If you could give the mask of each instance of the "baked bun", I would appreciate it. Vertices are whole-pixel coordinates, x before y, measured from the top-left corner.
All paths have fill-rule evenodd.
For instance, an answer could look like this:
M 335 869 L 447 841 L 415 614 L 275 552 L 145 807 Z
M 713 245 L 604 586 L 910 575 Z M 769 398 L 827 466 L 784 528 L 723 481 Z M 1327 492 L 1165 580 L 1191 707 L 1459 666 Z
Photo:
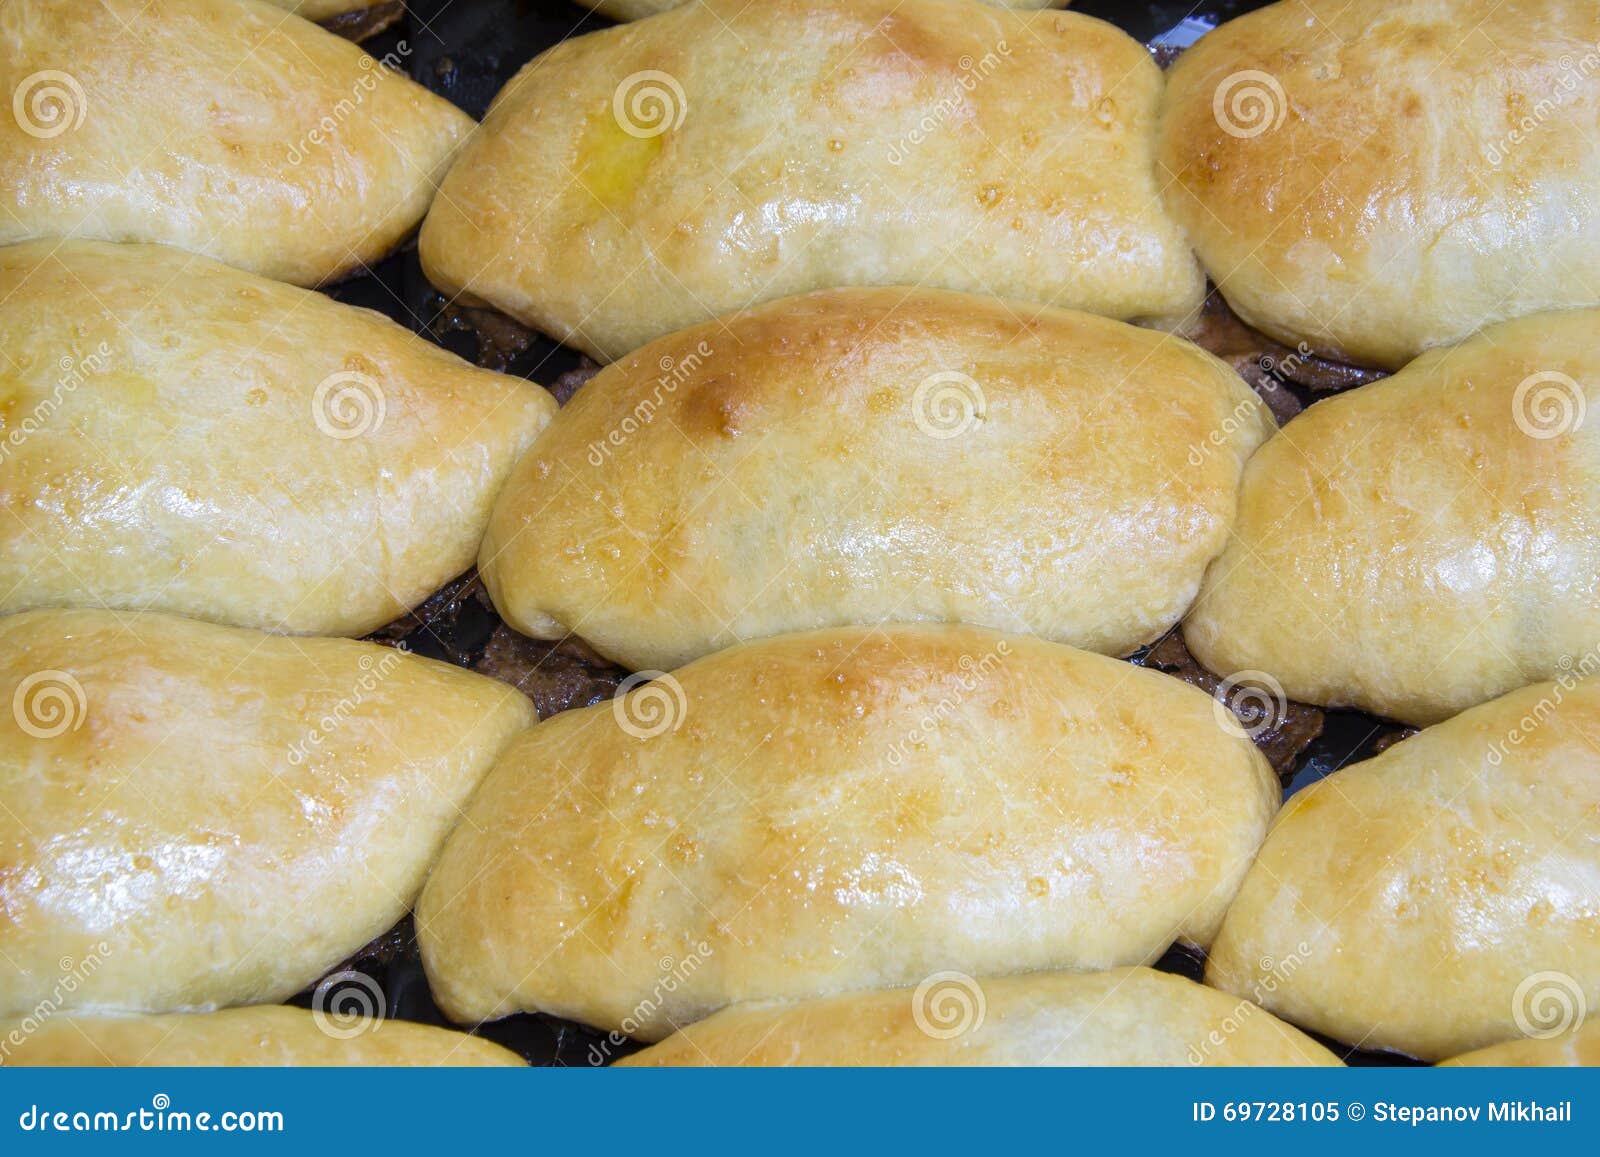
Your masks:
M 0 117 L 0 244 L 48 236 L 169 244 L 275 279 L 311 286 L 363 271 L 409 235 L 423 216 L 456 148 L 473 128 L 472 118 L 338 36 L 255 0 L 6 0 L 0 7 L 0 92 L 12 95 L 16 116 Z
M 635 20 L 665 12 L 686 2 L 686 0 L 577 0 L 582 4 L 610 18 L 621 21 Z M 1052 7 L 1068 7 L 1068 0 L 986 0 L 1003 8 L 1034 9 Z M 331 3 L 349 2 L 347 0 L 326 0 Z
M 724 650 L 605 704 L 555 715 L 512 744 L 468 807 L 417 905 L 423 961 L 438 1005 L 454 1020 L 470 1023 L 534 1009 L 653 1041 L 734 1001 L 816 997 L 853 989 L 914 984 L 941 968 L 982 975 L 1053 968 L 1094 969 L 1154 961 L 1175 940 L 1208 943 L 1280 800 L 1280 786 L 1264 759 L 1207 695 L 1166 675 L 1060 645 L 964 627 L 899 627 L 808 632 Z
M 1301 791 L 1286 803 L 1211 948 L 1206 982 L 1255 1001 L 1291 1022 L 1335 1039 L 1432 1060 L 1571 1023 L 1600 1001 L 1600 930 L 1592 882 L 1600 877 L 1600 847 L 1592 819 L 1600 812 L 1600 688 L 1574 678 L 1523 689 L 1437 725 Z
M 48 1000 L 54 1010 L 166 1012 L 285 1001 L 406 915 L 446 834 L 479 780 L 512 735 L 534 722 L 532 704 L 503 683 L 375 644 L 332 639 L 292 639 L 157 615 L 61 610 L 0 618 L 0 694 L 12 709 L 0 712 L 0 823 L 0 1016 L 22 1016 Z
M 589 380 L 517 468 L 497 503 L 481 552 L 480 569 L 503 617 L 526 635 L 554 639 L 575 631 L 602 653 L 633 668 L 669 669 L 731 643 L 802 629 L 886 621 L 961 621 L 1037 635 L 1106 653 L 1125 654 L 1161 635 L 1184 615 L 1233 518 L 1242 463 L 1274 426 L 1265 406 L 1229 367 L 1184 340 L 1094 316 L 948 292 L 896 288 L 825 291 L 776 302 L 658 340 Z
M 1600 1018 L 1585 1022 L 1571 1030 L 1548 1035 L 1541 1035 L 1490 1046 L 1440 1062 L 1446 1066 L 1499 1067 L 1600 1067 Z
M 1338 1066 L 1341 1062 L 1327 1049 L 1260 1008 L 1172 974 L 1137 967 L 1090 974 L 1047 972 L 979 979 L 954 972 L 936 972 L 916 987 L 851 993 L 792 1004 L 774 1002 L 731 1006 L 618 1063 L 627 1066 L 1181 1066 Z
M 393 620 L 472 565 L 498 488 L 557 408 L 547 391 L 519 379 L 479 370 L 379 315 L 168 247 L 49 240 L 0 251 L 0 612 L 70 605 L 163 610 L 218 622 L 293 633 L 363 635 Z
M 1600 123 L 1600 5 L 1583 0 L 1287 0 L 1242 16 L 1205 35 L 1170 69 L 1160 129 L 1160 169 L 1169 207 L 1188 232 L 1207 270 L 1239 317 L 1282 342 L 1337 359 L 1394 369 L 1427 348 L 1458 342 L 1486 325 L 1525 314 L 1600 303 L 1600 150 L 1594 146 Z
M 532 61 L 506 86 L 447 178 L 420 236 L 420 254 L 427 276 L 447 293 L 485 302 L 606 362 L 663 335 L 773 298 L 834 286 L 916 284 L 1050 303 L 1126 319 L 1169 318 L 1198 309 L 1205 284 L 1187 241 L 1160 204 L 1153 150 L 1162 75 L 1144 47 L 1110 24 L 1065 12 L 1018 13 L 968 0 L 704 0 L 640 22 L 570 39 Z
M 1390 378 L 1315 404 L 1285 426 L 1248 463 L 1228 545 L 1211 567 L 1183 631 L 1194 656 L 1219 675 L 1248 670 L 1271 674 L 1293 700 L 1354 707 L 1415 724 L 1431 724 L 1519 686 L 1555 677 L 1600 639 L 1600 422 L 1584 420 L 1587 393 L 1600 385 L 1599 310 L 1545 314 L 1497 326 L 1455 348 L 1430 352 Z
M 489 1041 L 450 1030 L 398 1020 L 329 1019 L 325 1026 L 312 1011 L 282 1006 L 261 1006 L 198 1014 L 107 1016 L 54 1014 L 32 1025 L 26 1021 L 0 1022 L 0 1056 L 7 1066 L 122 1067 L 403 1067 L 506 1067 L 524 1064 L 519 1056 Z

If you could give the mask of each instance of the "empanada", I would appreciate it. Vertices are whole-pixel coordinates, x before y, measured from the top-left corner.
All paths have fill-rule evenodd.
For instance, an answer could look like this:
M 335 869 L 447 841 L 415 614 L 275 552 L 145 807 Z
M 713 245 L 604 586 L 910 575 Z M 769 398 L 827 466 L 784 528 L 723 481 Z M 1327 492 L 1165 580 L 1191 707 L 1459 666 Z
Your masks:
M 887 288 L 825 291 L 773 303 L 656 341 L 589 381 L 515 470 L 495 508 L 479 564 L 504 618 L 526 634 L 551 639 L 575 631 L 606 655 L 635 668 L 668 669 L 736 641 L 823 626 L 898 620 L 962 621 L 1029 633 L 1107 653 L 1126 653 L 1166 631 L 1186 610 L 1235 513 L 1241 464 L 1273 427 L 1268 411 L 1230 368 L 1182 339 L 1088 315 L 941 291 Z
M 498 487 L 557 407 L 546 391 L 516 378 L 480 371 L 378 315 L 167 247 L 48 241 L 0 249 L 0 597 L 0 611 L 70 605 L 166 610 L 208 620 L 299 633 L 363 635 L 403 613 L 472 563 Z
M 1276 677 L 1291 698 L 1317 704 L 1354 706 L 1411 723 L 1429 724 L 1519 686 L 1558 675 L 1564 664 L 1600 638 L 1600 422 L 1583 422 L 1587 391 L 1600 384 L 1599 310 L 1559 312 L 1505 323 L 1452 349 L 1429 352 L 1393 377 L 1313 405 L 1272 438 L 1248 464 L 1228 547 L 1212 565 L 1184 631 L 1193 654 L 1214 671 L 1262 670 Z
M 1539 311 L 1600 304 L 1600 150 L 1594 146 L 1600 123 L 1600 5 L 1584 0 L 1286 0 L 1233 20 L 1205 36 L 1170 69 L 1161 121 L 1159 159 L 1168 204 L 1235 313 L 1285 344 L 1345 360 L 1393 369 L 1429 347 L 1455 343 L 1490 323 Z
M 639 19 L 657 14 L 682 5 L 687 0 L 579 0 L 579 2 L 610 18 L 623 21 Z M 1027 9 L 1067 6 L 1069 0 L 988 0 L 988 2 L 1004 7 Z
M 304 18 L 315 21 L 320 21 L 368 8 L 387 2 L 387 0 L 265 0 L 275 7 L 293 11 Z
M 654 1040 L 733 1001 L 806 998 L 853 989 L 914 984 L 941 968 L 982 975 L 1052 968 L 1095 969 L 1153 961 L 1173 940 L 1208 943 L 1279 802 L 1279 783 L 1251 742 L 1222 722 L 1217 702 L 1171 677 L 1053 643 L 968 627 L 899 627 L 808 632 L 724 650 L 606 704 L 556 715 L 510 745 L 449 840 L 417 906 L 419 941 L 435 998 L 450 1017 L 468 1023 L 534 1009 Z
M 295 1066 L 340 1067 L 510 1067 L 524 1064 L 517 1055 L 489 1041 L 466 1034 L 400 1020 L 361 1023 L 342 1019 L 330 1020 L 324 1028 L 312 1011 L 282 1006 L 259 1006 L 203 1014 L 100 1016 L 64 1013 L 0 1022 L 0 1064 L 11 1066 L 122 1067 L 262 1067 Z
M 1090 974 L 1042 973 L 978 979 L 954 972 L 934 973 L 915 988 L 859 992 L 790 1004 L 771 1002 L 729 1007 L 618 1063 L 634 1066 L 1337 1066 L 1342 1063 L 1323 1046 L 1256 1006 L 1171 974 L 1137 967 Z
M 873 0 L 799 5 L 786 0 L 704 0 L 645 21 L 571 39 L 532 61 L 507 86 L 451 171 L 420 235 L 421 260 L 432 282 L 451 293 L 485 301 L 605 361 L 665 334 L 776 297 L 833 286 L 912 284 L 996 294 L 1128 318 L 1168 318 L 1195 310 L 1204 282 L 1184 236 L 1164 211 L 1155 182 L 1154 133 L 1162 76 L 1144 48 L 1112 25 L 1068 13 L 1016 13 L 968 0 Z
M 530 702 L 502 683 L 375 644 L 275 636 L 150 614 L 45 610 L 0 619 L 0 733 L 0 1016 L 24 1014 L 48 998 L 56 1009 L 167 1011 L 280 1001 L 294 994 L 404 916 L 459 809 L 506 742 L 535 718 Z M 70 967 L 82 975 L 69 992 L 60 977 Z
M 1440 1062 L 1446 1066 L 1502 1067 L 1600 1067 L 1600 1018 L 1587 1021 L 1574 1031 L 1510 1041 L 1478 1050 Z
M 355 272 L 385 255 L 420 222 L 455 149 L 474 125 L 467 115 L 339 37 L 256 0 L 7 0 L 0 8 L 0 93 L 11 95 L 14 116 L 0 118 L 0 245 L 41 236 L 166 243 L 280 280 L 311 286 Z
M 1394 1049 L 1430 1060 L 1539 1031 L 1568 1028 L 1600 999 L 1600 847 L 1594 821 L 1600 814 L 1600 689 L 1574 674 L 1562 681 L 1525 688 L 1410 737 L 1370 760 L 1342 770 L 1291 798 L 1262 848 L 1211 950 L 1206 981 L 1257 1001 L 1293 1023 L 1363 1047 Z

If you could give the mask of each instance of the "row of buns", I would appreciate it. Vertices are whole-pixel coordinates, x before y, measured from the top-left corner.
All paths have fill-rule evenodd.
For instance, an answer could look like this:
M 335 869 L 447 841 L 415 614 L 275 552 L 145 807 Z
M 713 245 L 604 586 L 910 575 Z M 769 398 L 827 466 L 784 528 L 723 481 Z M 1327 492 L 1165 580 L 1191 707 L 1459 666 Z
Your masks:
M 1063 1032 L 1108 998 L 1130 1018 L 1150 996 L 1155 1058 L 1193 1047 L 1192 1063 L 1246 1063 L 1289 1050 L 1314 1063 L 1326 1053 L 1268 1015 L 1333 1038 L 1437 1060 L 1523 1037 L 1565 1039 L 1600 993 L 1592 817 L 1600 811 L 1600 693 L 1579 678 L 1528 687 L 1442 723 L 1297 794 L 1279 814 L 1279 783 L 1246 733 L 1213 698 L 1169 676 L 1050 642 L 971 627 L 905 625 L 806 632 L 730 647 L 600 704 L 535 723 L 529 703 L 503 683 L 371 643 L 277 636 L 146 613 L 39 611 L 0 618 L 0 685 L 15 688 L 13 713 L 0 717 L 6 976 L 0 1010 L 8 1025 L 99 1012 L 162 1014 L 277 1002 L 297 994 L 413 907 L 427 980 L 441 1009 L 462 1025 L 538 1010 L 646 1042 L 690 1032 L 652 1056 L 821 1063 L 997 1060 L 1141 1057 L 1103 1043 L 1112 1021 Z M 1173 941 L 1209 950 L 1204 994 L 1185 981 L 1109 971 L 1155 961 Z M 1250 1031 L 1206 1046 L 1218 1018 L 1250 1021 Z M 991 999 L 998 1027 L 967 1040 Z
M 476 562 L 505 621 L 535 639 L 575 635 L 628 668 L 669 670 L 742 639 L 884 620 L 973 623 L 1123 656 L 1183 623 L 1193 653 L 1218 674 L 1264 670 L 1289 698 L 1427 724 L 1564 670 L 1600 642 L 1594 502 L 1597 440 L 1582 420 L 1583 382 L 1600 373 L 1595 310 L 1560 311 L 1507 322 L 1313 408 L 1281 430 L 1234 370 L 1187 341 L 1103 318 L 951 292 L 904 288 L 838 289 L 783 299 L 660 339 L 602 371 L 561 411 L 539 386 L 474 368 L 384 318 L 165 247 L 46 241 L 0 248 L 0 334 L 10 359 L 0 423 L 0 612 L 79 605 L 156 611 L 301 635 L 363 635 L 396 618 Z
M 1205 36 L 1164 75 L 1141 45 L 1109 24 L 1065 11 L 1020 12 L 961 0 L 706 0 L 564 42 L 531 62 L 499 94 L 482 125 L 335 36 L 253 0 L 168 0 L 151 20 L 136 1 L 13 0 L 0 15 L 0 88 L 16 93 L 18 116 L 0 125 L 0 161 L 10 173 L 0 243 L 47 235 L 171 244 L 303 286 L 334 280 L 383 254 L 422 220 L 421 259 L 432 282 L 464 300 L 483 300 L 605 361 L 739 307 L 819 288 L 917 283 L 1178 326 L 1196 313 L 1208 273 L 1244 320 L 1293 347 L 1387 369 L 1516 315 L 1599 304 L 1600 215 L 1589 196 L 1600 157 L 1591 143 L 1600 88 L 1600 12 L 1584 0 L 1302 0 L 1252 11 Z M 122 27 L 135 27 L 143 52 L 127 52 Z

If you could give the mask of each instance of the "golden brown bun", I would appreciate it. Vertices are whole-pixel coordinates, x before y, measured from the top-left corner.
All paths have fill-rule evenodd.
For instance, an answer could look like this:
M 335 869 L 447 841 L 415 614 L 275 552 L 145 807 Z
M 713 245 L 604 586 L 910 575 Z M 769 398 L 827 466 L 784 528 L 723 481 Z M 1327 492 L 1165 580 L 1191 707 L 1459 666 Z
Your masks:
M 1446 1066 L 1505 1067 L 1600 1067 L 1600 1018 L 1585 1022 L 1573 1031 L 1552 1036 L 1510 1041 L 1461 1055 L 1442 1062 Z
M 804 998 L 860 988 L 914 984 L 941 968 L 982 975 L 1050 968 L 1096 969 L 1155 960 L 1174 939 L 1208 943 L 1279 802 L 1279 783 L 1251 742 L 1220 724 L 1214 700 L 1168 676 L 1052 643 L 967 627 L 896 627 L 797 634 L 716 653 L 612 703 L 556 715 L 509 746 L 450 840 L 416 909 L 421 949 L 436 1000 L 451 1018 L 468 1023 L 534 1009 L 654 1040 L 733 1001 Z
M 1576 1019 L 1579 1007 L 1600 1007 L 1600 927 L 1593 883 L 1600 875 L 1594 820 L 1600 813 L 1600 688 L 1575 679 L 1523 689 L 1444 722 L 1298 793 L 1285 807 L 1243 885 L 1211 952 L 1207 982 L 1256 1001 L 1293 1023 L 1343 1041 L 1437 1059 Z
M 495 494 L 557 406 L 546 391 L 517 379 L 480 371 L 380 316 L 166 247 L 44 241 L 0 249 L 0 611 L 75 605 L 164 610 L 213 621 L 298 633 L 362 635 L 392 620 L 472 564 Z
M 378 645 L 342 640 L 284 638 L 153 614 L 66 611 L 26 613 L 0 621 L 0 760 L 0 1015 L 21 1015 L 48 1000 L 54 1009 L 172 1011 L 280 1001 L 296 993 L 405 915 L 460 808 L 506 742 L 535 719 L 531 704 L 505 684 Z
M 1186 51 L 1169 73 L 1160 133 L 1160 170 L 1169 208 L 1189 233 L 1206 268 L 1238 315 L 1273 338 L 1336 358 L 1394 369 L 1428 347 L 1455 343 L 1490 323 L 1539 311 L 1600 303 L 1600 202 L 1593 193 L 1600 180 L 1600 68 L 1593 67 L 1600 38 L 1600 6 L 1589 0 L 1288 0 L 1231 20 Z
M 959 621 L 1030 633 L 1109 654 L 1125 654 L 1161 635 L 1183 615 L 1232 523 L 1242 462 L 1273 428 L 1268 411 L 1230 368 L 1186 341 L 1099 317 L 950 292 L 894 288 L 823 291 L 766 305 L 658 340 L 589 381 L 517 468 L 496 506 L 481 553 L 480 569 L 502 615 L 523 633 L 549 639 L 576 632 L 603 653 L 635 669 L 670 669 L 728 644 L 802 629 L 895 620 Z
M 201 1014 L 110 1016 L 55 1014 L 41 1020 L 21 1019 L 0 1023 L 0 1058 L 6 1066 L 129 1067 L 195 1067 L 360 1066 L 495 1067 L 523 1065 L 521 1057 L 495 1044 L 466 1034 L 398 1020 L 330 1022 L 331 1032 L 323 1029 L 311 1011 L 281 1006 L 260 1006 Z
M 644 21 L 573 38 L 530 62 L 506 87 L 446 180 L 421 234 L 420 254 L 429 278 L 447 292 L 485 301 L 605 361 L 663 335 L 772 298 L 833 286 L 912 284 L 996 294 L 1126 318 L 1164 318 L 1198 309 L 1204 282 L 1187 242 L 1162 207 L 1154 176 L 1154 130 L 1162 76 L 1144 48 L 1118 29 L 1092 18 L 1054 12 L 1019 13 L 965 0 L 705 0 Z
M 298 15 L 309 20 L 320 21 L 375 6 L 387 0 L 264 0 L 275 7 L 293 11 Z
M 958 973 L 937 974 L 916 987 L 846 994 L 794 1004 L 768 1003 L 732 1006 L 676 1033 L 664 1041 L 618 1063 L 633 1066 L 1281 1066 L 1337 1066 L 1342 1063 L 1324 1047 L 1254 1005 L 1170 974 L 1139 967 L 1090 974 L 1038 973 L 978 980 Z
M 7 0 L 0 8 L 0 92 L 14 95 L 20 115 L 0 118 L 0 245 L 43 236 L 166 243 L 280 280 L 311 286 L 356 272 L 388 253 L 421 219 L 456 148 L 473 126 L 470 117 L 339 37 L 256 0 Z
M 581 3 L 610 18 L 623 21 L 639 19 L 661 13 L 684 4 L 687 0 L 577 0 Z M 1034 9 L 1052 7 L 1068 7 L 1068 0 L 986 0 L 1003 8 Z M 336 3 L 340 0 L 331 0 Z
M 1363 709 L 1416 724 L 1432 723 L 1519 686 L 1554 677 L 1600 638 L 1600 421 L 1582 422 L 1585 390 L 1600 382 L 1599 310 L 1547 314 L 1503 324 L 1453 349 L 1430 352 L 1391 378 L 1313 405 L 1276 435 L 1248 463 L 1229 544 L 1211 568 L 1183 630 L 1191 650 L 1208 668 L 1223 674 L 1248 669 L 1269 672 L 1298 701 Z

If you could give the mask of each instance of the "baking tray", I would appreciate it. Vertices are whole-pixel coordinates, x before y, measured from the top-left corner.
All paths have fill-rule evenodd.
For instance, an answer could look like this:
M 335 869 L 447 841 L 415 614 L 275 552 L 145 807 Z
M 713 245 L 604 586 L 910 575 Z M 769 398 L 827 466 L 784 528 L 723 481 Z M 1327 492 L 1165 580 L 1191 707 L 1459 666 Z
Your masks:
M 407 11 L 363 46 L 480 119 L 494 95 L 525 62 L 565 39 L 613 23 L 565 0 L 411 0 Z M 542 717 L 609 699 L 626 673 L 576 643 L 537 643 L 514 634 L 501 622 L 474 575 L 463 576 L 373 638 L 504 679 L 531 695 Z M 329 290 L 339 300 L 378 310 L 479 365 L 538 381 L 565 402 L 597 368 L 587 358 L 492 311 L 457 308 L 424 279 L 412 243 L 369 272 Z M 1284 422 L 1320 395 L 1366 383 L 1378 374 L 1301 357 L 1243 326 L 1213 292 L 1198 341 L 1239 370 Z M 409 918 L 329 974 L 321 986 L 295 997 L 294 1005 L 365 1011 L 436 1025 L 448 1023 L 430 998 Z M 1368 757 L 1408 732 L 1394 724 L 1354 711 L 1328 711 L 1291 703 L 1282 719 L 1258 738 L 1284 782 L 1286 797 L 1350 762 Z M 1216 0 L 1210 3 L 1121 3 L 1087 0 L 1072 9 L 1116 23 L 1166 63 L 1201 30 L 1263 5 L 1266 0 Z M 534 1065 L 609 1064 L 638 1046 L 604 1046 L 605 1035 L 559 1018 L 523 1014 L 483 1026 L 475 1031 L 516 1051 Z M 1160 668 L 1212 692 L 1219 680 L 1190 660 L 1177 631 L 1129 661 Z M 1155 966 L 1199 980 L 1205 963 L 1202 953 L 1176 946 Z M 1411 1064 L 1410 1058 L 1356 1050 L 1341 1042 L 1323 1041 L 1353 1064 Z

